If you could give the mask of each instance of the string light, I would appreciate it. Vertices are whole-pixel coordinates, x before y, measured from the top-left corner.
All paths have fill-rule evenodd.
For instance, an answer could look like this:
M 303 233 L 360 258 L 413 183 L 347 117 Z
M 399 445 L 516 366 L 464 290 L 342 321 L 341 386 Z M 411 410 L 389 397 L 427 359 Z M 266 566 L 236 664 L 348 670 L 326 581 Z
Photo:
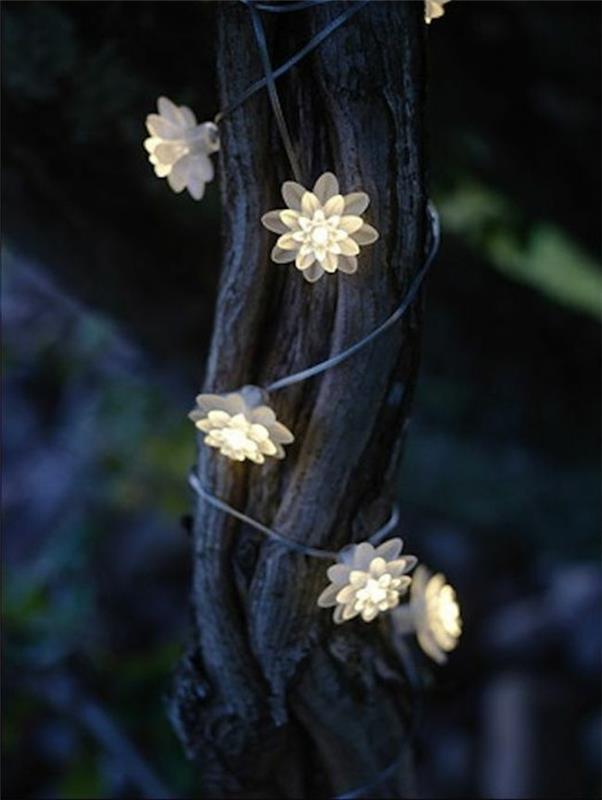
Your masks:
M 337 563 L 326 571 L 331 584 L 326 587 L 317 600 L 318 606 L 325 608 L 335 607 L 333 618 L 335 623 L 340 624 L 359 615 L 366 622 L 372 621 L 380 613 L 396 607 L 399 603 L 400 596 L 406 593 L 412 580 L 406 573 L 412 570 L 418 561 L 412 555 L 400 556 L 403 546 L 401 538 L 394 538 L 382 543 L 376 549 L 369 541 L 347 547 L 339 553 Z
M 218 127 L 214 122 L 198 123 L 192 110 L 186 106 L 177 106 L 165 96 L 158 99 L 158 114 L 149 114 L 146 119 L 146 127 L 150 135 L 143 143 L 157 177 L 166 178 L 173 192 L 180 193 L 186 188 L 193 199 L 199 200 L 204 196 L 205 184 L 214 178 L 214 168 L 209 156 L 220 149 Z
M 280 235 L 271 253 L 272 260 L 277 263 L 288 263 L 294 261 L 297 269 L 301 271 L 306 280 L 313 283 L 321 278 L 325 273 L 334 273 L 338 270 L 350 274 L 357 271 L 357 257 L 361 246 L 371 244 L 378 239 L 379 233 L 360 216 L 368 207 L 370 200 L 366 193 L 359 191 L 344 195 L 339 193 L 339 183 L 334 173 L 326 172 L 318 178 L 311 192 L 295 181 L 284 182 L 281 190 L 287 209 L 268 211 L 261 219 L 263 226 Z
M 447 653 L 456 648 L 462 629 L 462 623 L 459 604 L 454 589 L 440 572 L 434 575 L 425 567 L 421 565 L 415 571 L 412 582 L 409 603 L 395 611 L 392 617 L 395 630 L 401 635 L 414 632 L 423 651 L 431 658 L 441 664 L 447 662 Z
M 265 402 L 265 393 L 260 388 L 253 386 L 245 386 L 240 391 L 223 395 L 211 394 L 201 394 L 196 397 L 196 407 L 188 415 L 198 429 L 206 434 L 203 441 L 206 445 L 218 449 L 221 454 L 235 461 L 249 460 L 258 464 L 264 464 L 266 456 L 282 459 L 285 455 L 283 445 L 293 443 L 294 437 L 290 430 L 277 420 L 274 412 Z

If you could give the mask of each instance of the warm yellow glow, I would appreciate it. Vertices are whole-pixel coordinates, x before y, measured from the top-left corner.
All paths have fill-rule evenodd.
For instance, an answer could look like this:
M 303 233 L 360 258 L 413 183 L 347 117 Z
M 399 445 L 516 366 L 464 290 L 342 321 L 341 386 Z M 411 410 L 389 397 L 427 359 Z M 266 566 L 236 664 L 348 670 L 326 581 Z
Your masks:
M 444 15 L 444 10 L 443 6 L 452 0 L 425 0 L 425 23 L 430 24 L 433 19 L 439 18 Z
M 177 106 L 166 97 L 159 97 L 158 102 L 158 114 L 147 115 L 146 126 L 150 135 L 144 142 L 144 146 L 149 154 L 149 159 L 157 176 L 166 178 L 173 191 L 178 193 L 186 189 L 195 200 L 199 200 L 204 196 L 205 184 L 214 178 L 214 169 L 209 155 L 219 150 L 219 138 L 217 126 L 212 122 L 198 124 L 195 116 L 191 109 L 185 106 Z
M 250 460 L 258 464 L 264 463 L 266 455 L 283 459 L 285 452 L 282 445 L 291 443 L 294 439 L 292 433 L 278 421 L 272 409 L 262 403 L 263 397 L 261 391 L 255 387 L 245 387 L 240 393 L 233 393 L 226 395 L 200 395 L 196 398 L 197 406 L 189 415 L 199 430 L 205 433 L 204 443 L 211 447 L 218 449 L 221 454 L 233 460 L 239 461 Z
M 343 196 L 339 192 L 338 180 L 332 173 L 326 172 L 318 179 L 310 192 L 297 183 L 291 181 L 283 183 L 282 194 L 288 208 L 269 212 L 262 217 L 262 223 L 270 230 L 280 234 L 271 256 L 276 263 L 286 263 L 294 261 L 295 265 L 309 282 L 315 282 L 326 273 L 343 272 L 350 274 L 357 270 L 357 257 L 361 245 L 372 244 L 378 237 L 378 232 L 360 216 L 369 204 L 369 196 L 361 191 Z
M 403 544 L 401 539 L 396 538 L 386 541 L 376 548 L 367 541 L 347 549 L 339 555 L 339 562 L 327 570 L 331 584 L 323 591 L 318 599 L 318 605 L 325 608 L 335 607 L 333 619 L 338 624 L 360 615 L 364 621 L 369 622 L 379 614 L 397 606 L 401 595 L 405 594 L 411 582 L 411 578 L 405 574 L 415 566 L 416 560 L 413 556 L 400 556 Z
M 416 568 L 413 580 L 409 608 L 412 625 L 415 629 L 419 644 L 426 653 L 437 662 L 443 663 L 447 660 L 446 653 L 451 651 L 457 646 L 462 630 L 460 610 L 455 591 L 441 573 L 433 575 L 423 566 Z

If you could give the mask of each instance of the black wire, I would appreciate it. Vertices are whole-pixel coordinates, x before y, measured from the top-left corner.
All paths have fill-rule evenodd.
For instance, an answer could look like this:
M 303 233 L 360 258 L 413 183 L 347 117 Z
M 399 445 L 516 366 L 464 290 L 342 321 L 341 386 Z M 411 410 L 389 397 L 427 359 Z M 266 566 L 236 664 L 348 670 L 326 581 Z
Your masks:
M 242 0 L 248 7 L 250 11 L 253 27 L 263 66 L 269 97 L 284 146 L 295 180 L 301 183 L 301 174 L 284 116 L 276 87 L 263 25 L 260 14 L 249 0 Z
M 272 73 L 274 79 L 281 77 L 319 45 L 332 33 L 366 5 L 370 0 L 355 0 L 349 7 L 322 29 L 303 47 L 276 69 Z M 215 116 L 214 121 L 217 124 L 256 93 L 268 85 L 265 77 L 254 82 L 244 93 Z M 316 5 L 320 2 L 327 2 L 331 0 L 312 0 L 311 5 Z M 255 7 L 263 9 L 263 4 L 255 4 Z M 282 10 L 292 11 L 296 9 L 288 7 Z

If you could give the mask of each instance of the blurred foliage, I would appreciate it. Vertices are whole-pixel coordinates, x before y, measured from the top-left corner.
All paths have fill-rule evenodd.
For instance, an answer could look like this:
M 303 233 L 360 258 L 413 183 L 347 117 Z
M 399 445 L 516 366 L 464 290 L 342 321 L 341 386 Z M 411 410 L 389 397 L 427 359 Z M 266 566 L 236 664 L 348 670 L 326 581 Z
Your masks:
M 497 268 L 506 275 L 540 290 L 552 299 L 585 312 L 598 319 L 602 319 L 602 274 L 599 264 L 557 227 L 546 223 L 536 223 L 525 229 L 520 209 L 514 209 L 508 199 L 482 185 L 467 180 L 454 191 L 435 198 L 439 209 L 443 228 L 459 236 L 472 248 L 486 258 L 488 263 Z

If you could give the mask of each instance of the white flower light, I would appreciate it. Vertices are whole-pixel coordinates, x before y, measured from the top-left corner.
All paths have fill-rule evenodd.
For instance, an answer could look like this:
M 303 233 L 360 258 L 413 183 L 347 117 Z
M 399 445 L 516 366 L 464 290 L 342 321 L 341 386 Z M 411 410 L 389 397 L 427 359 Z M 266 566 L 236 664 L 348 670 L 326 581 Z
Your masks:
M 328 569 L 327 574 L 331 583 L 321 594 L 317 602 L 320 607 L 326 608 L 336 606 L 333 616 L 335 623 L 339 624 L 360 615 L 364 621 L 368 622 L 374 619 L 377 615 L 398 605 L 400 596 L 406 592 L 411 583 L 411 578 L 406 575 L 417 563 L 416 557 L 409 555 L 399 557 L 404 543 L 400 538 L 394 538 L 383 543 L 376 548 L 368 542 L 346 548 L 339 554 L 338 563 Z
M 420 646 L 427 655 L 439 663 L 444 663 L 448 660 L 446 653 L 452 651 L 457 645 L 462 629 L 462 624 L 459 605 L 453 587 L 447 583 L 445 577 L 440 573 L 433 575 L 423 566 L 419 566 L 414 573 L 409 604 L 396 610 L 393 620 L 397 633 L 404 634 L 415 631 Z
M 214 167 L 208 155 L 219 150 L 219 138 L 217 126 L 212 122 L 198 124 L 195 116 L 191 109 L 185 106 L 177 106 L 166 97 L 160 97 L 157 102 L 159 114 L 149 114 L 146 119 L 146 126 L 150 136 L 143 143 L 149 154 L 149 159 L 158 177 L 166 177 L 170 186 L 178 194 L 186 188 L 195 201 L 203 197 L 206 183 L 214 178 Z
M 283 424 L 277 421 L 274 411 L 264 403 L 264 393 L 256 387 L 247 386 L 237 392 L 224 395 L 206 394 L 198 395 L 196 399 L 197 407 L 188 415 L 198 429 L 206 434 L 204 442 L 211 447 L 219 449 L 220 453 L 236 461 L 250 460 L 258 464 L 264 463 L 266 455 L 281 459 L 286 455 L 282 445 L 294 442 L 294 436 Z
M 338 181 L 334 174 L 327 172 L 319 177 L 311 192 L 292 180 L 282 184 L 282 197 L 289 208 L 267 212 L 262 218 L 262 224 L 271 231 L 281 234 L 271 253 L 272 260 L 277 263 L 286 263 L 295 261 L 295 265 L 309 282 L 315 282 L 327 272 L 332 274 L 338 270 L 350 274 L 357 270 L 357 257 L 361 246 L 370 244 L 378 239 L 379 234 L 373 227 L 364 222 L 361 215 L 370 203 L 368 195 L 363 192 L 340 195 Z
M 430 24 L 432 20 L 443 16 L 445 12 L 443 6 L 451 0 L 425 0 L 425 23 Z

